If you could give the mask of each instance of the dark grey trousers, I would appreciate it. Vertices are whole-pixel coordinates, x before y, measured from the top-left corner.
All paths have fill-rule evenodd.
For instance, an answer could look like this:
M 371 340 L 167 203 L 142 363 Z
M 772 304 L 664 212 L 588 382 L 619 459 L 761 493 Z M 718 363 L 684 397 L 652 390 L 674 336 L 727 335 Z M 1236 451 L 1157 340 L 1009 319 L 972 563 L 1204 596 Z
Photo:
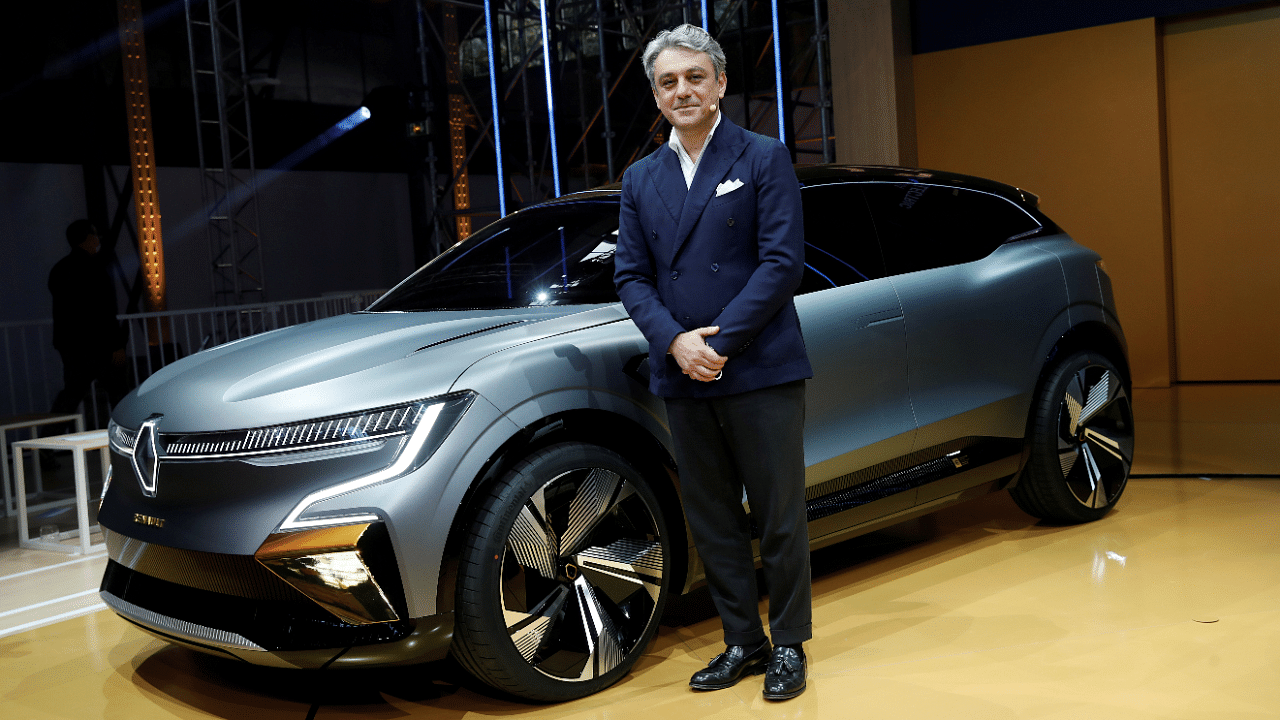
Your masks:
M 754 645 L 765 637 L 757 609 L 758 593 L 749 524 L 741 503 L 744 486 L 753 517 L 760 530 L 763 571 L 769 594 L 770 634 L 775 645 L 796 645 L 812 637 L 812 596 L 805 500 L 803 447 L 804 387 L 803 380 L 754 391 L 715 398 L 666 398 L 666 405 L 680 477 L 682 498 L 696 547 L 705 565 L 711 594 L 722 621 L 726 645 Z

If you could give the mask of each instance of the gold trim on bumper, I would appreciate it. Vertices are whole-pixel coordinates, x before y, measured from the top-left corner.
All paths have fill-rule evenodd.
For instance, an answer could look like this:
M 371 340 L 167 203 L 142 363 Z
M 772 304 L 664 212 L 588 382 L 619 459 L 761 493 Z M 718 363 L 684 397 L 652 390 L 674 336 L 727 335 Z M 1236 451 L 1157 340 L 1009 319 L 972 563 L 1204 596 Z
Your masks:
M 357 625 L 394 621 L 400 618 L 365 562 L 358 542 L 372 524 L 367 523 L 272 534 L 255 553 L 255 559 L 273 573 L 344 622 Z

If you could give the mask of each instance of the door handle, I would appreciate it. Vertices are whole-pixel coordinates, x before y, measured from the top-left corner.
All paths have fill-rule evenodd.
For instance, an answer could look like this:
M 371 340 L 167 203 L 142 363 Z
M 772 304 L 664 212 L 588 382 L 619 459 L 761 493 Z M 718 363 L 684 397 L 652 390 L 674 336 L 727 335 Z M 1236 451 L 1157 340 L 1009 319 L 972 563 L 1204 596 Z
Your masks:
M 859 316 L 855 324 L 855 329 L 861 329 L 892 322 L 900 321 L 904 319 L 903 313 L 900 309 L 894 308 Z

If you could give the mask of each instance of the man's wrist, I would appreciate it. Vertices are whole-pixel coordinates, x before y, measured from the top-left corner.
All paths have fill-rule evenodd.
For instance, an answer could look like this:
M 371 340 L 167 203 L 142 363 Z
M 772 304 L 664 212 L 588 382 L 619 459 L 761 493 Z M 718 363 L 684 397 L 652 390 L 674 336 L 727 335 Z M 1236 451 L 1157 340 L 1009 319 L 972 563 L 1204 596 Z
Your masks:
M 673 350 L 675 346 L 679 339 L 684 333 L 682 332 L 675 335 L 669 343 L 666 351 L 668 355 L 674 355 Z

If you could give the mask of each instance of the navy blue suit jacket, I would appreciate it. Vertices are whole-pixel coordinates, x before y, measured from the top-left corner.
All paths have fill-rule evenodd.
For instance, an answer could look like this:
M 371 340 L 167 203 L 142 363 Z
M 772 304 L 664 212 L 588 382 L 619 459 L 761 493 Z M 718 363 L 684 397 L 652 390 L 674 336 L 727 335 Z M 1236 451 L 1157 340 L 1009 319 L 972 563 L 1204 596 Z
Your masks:
M 691 187 L 687 187 L 675 151 L 666 145 L 629 167 L 623 177 L 615 282 L 625 307 L 650 344 L 650 391 L 664 397 L 712 397 L 755 390 L 813 376 L 792 297 L 802 278 L 804 265 L 803 219 L 799 185 L 786 148 L 777 140 L 741 129 L 724 117 L 702 154 Z M 708 344 L 727 359 L 721 380 L 701 383 L 685 376 L 667 350 L 676 335 L 703 326 L 719 326 L 720 332 L 707 338 Z M 717 196 L 717 186 L 737 180 L 742 186 Z

